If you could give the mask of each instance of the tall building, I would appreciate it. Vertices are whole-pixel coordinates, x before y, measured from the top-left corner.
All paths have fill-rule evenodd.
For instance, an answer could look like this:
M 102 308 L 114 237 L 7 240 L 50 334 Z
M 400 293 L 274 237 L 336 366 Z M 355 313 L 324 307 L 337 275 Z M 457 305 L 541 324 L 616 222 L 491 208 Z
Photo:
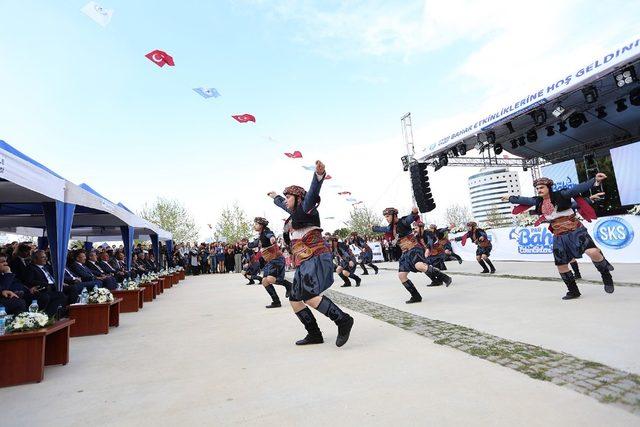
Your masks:
M 506 195 L 520 195 L 520 185 L 518 171 L 511 171 L 505 168 L 487 169 L 469 177 L 468 182 L 472 212 L 476 221 L 480 223 L 490 223 L 494 227 L 500 225 L 512 225 L 512 217 L 511 213 L 513 206 L 508 202 L 503 202 L 500 198 Z

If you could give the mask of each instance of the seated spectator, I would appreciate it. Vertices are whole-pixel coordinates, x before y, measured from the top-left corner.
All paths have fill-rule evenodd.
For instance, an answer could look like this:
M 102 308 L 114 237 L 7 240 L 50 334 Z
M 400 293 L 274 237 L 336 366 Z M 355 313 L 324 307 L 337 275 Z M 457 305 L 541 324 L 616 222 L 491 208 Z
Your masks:
M 31 256 L 32 248 L 30 243 L 20 243 L 14 253 L 9 263 L 11 270 L 16 277 L 19 281 L 23 282 L 26 277 L 27 268 L 31 260 Z
M 97 264 L 98 258 L 97 253 L 94 251 L 89 252 L 85 266 L 95 275 L 97 279 L 102 281 L 102 286 L 112 290 L 117 288 L 117 282 L 114 276 L 106 272 Z
M 16 315 L 22 312 L 26 311 L 26 302 L 22 297 L 24 294 L 23 286 L 16 281 L 15 274 L 12 273 L 7 261 L 6 256 L 2 255 L 0 258 L 0 305 L 4 306 L 7 314 Z
M 96 264 L 106 274 L 110 275 L 115 279 L 117 283 L 123 281 L 126 276 L 126 274 L 115 269 L 112 266 L 109 262 L 109 253 L 106 251 L 101 251 L 98 257 L 99 258 Z
M 85 265 L 87 257 L 86 256 L 86 252 L 83 250 L 77 250 L 73 255 L 72 260 L 68 265 L 70 272 L 74 275 L 78 277 L 82 280 L 82 285 L 90 290 L 96 286 L 102 286 L 103 284 L 102 280 L 98 279 L 92 271 Z
M 135 271 L 132 275 L 131 272 L 127 270 L 126 266 L 125 255 L 123 251 L 117 251 L 114 258 L 109 262 L 112 267 L 117 273 L 117 277 L 126 277 L 135 278 Z
M 31 300 L 36 299 L 40 310 L 46 312 L 50 317 L 58 314 L 60 308 L 64 309 L 67 305 L 67 296 L 58 290 L 53 276 L 53 272 L 48 264 L 47 256 L 44 250 L 38 250 L 32 253 L 32 260 L 25 273 L 25 278 L 23 283 L 29 290 Z
M 144 252 L 140 252 L 138 253 L 134 253 L 133 258 L 132 264 L 135 268 L 138 275 L 142 275 L 147 274 L 147 267 L 145 261 L 144 262 L 145 257 L 145 253 Z

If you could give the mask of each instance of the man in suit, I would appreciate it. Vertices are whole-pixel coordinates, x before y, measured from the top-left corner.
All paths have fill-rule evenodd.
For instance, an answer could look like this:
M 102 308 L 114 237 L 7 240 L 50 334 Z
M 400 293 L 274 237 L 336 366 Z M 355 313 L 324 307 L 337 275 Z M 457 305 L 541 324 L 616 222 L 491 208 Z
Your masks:
M 95 275 L 97 279 L 102 281 L 102 285 L 110 290 L 117 289 L 117 282 L 115 278 L 110 274 L 103 270 L 97 263 L 98 260 L 97 253 L 94 251 L 89 252 L 85 266 Z
M 145 262 L 145 252 L 141 252 L 134 256 L 134 260 L 133 263 L 139 275 L 142 275 L 147 274 L 148 270 L 146 265 Z
M 93 289 L 96 286 L 102 286 L 103 284 L 102 280 L 98 279 L 85 265 L 86 261 L 86 252 L 83 250 L 79 250 L 74 253 L 71 261 L 68 266 L 69 271 L 75 276 L 81 278 L 81 284 L 89 290 Z
M 147 254 L 145 262 L 148 271 L 157 272 L 158 270 L 158 264 L 156 263 L 154 254 L 150 252 L 150 253 Z
M 32 251 L 30 243 L 20 243 L 17 248 L 12 258 L 9 263 L 9 266 L 17 278 L 19 280 L 23 282 L 26 276 L 26 272 L 30 261 L 31 251 Z
M 122 275 L 125 277 L 135 278 L 135 271 L 129 272 L 126 267 L 125 255 L 124 252 L 117 250 L 114 257 L 109 263 L 114 270 L 118 272 L 118 274 Z
M 105 273 L 110 275 L 115 278 L 116 282 L 122 282 L 126 276 L 126 274 L 122 272 L 118 269 L 115 269 L 109 262 L 109 255 L 107 251 L 102 251 L 99 255 L 97 264 Z
M 49 316 L 53 316 L 57 314 L 59 308 L 66 308 L 67 304 L 67 298 L 65 294 L 57 290 L 52 270 L 47 263 L 47 257 L 45 251 L 38 250 L 32 253 L 32 260 L 26 271 L 23 284 L 28 288 L 31 295 L 31 299 L 37 299 L 39 309 L 46 312 Z
M 4 306 L 7 314 L 16 315 L 27 310 L 27 306 L 25 300 L 20 296 L 24 294 L 24 291 L 22 285 L 17 283 L 5 256 L 0 256 L 0 305 Z

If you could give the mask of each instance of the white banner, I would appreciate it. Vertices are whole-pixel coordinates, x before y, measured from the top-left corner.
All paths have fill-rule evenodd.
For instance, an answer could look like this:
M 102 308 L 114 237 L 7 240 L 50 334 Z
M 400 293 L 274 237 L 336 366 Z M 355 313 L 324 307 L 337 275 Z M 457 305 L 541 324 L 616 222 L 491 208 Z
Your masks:
M 640 203 L 640 176 L 636 168 L 640 162 L 640 141 L 635 143 L 616 148 L 610 150 L 611 157 L 615 173 L 618 190 L 622 206 Z
M 579 183 L 575 161 L 572 159 L 560 163 L 544 166 L 541 169 L 542 176 L 552 179 L 554 182 L 553 191 L 558 191 L 571 188 Z
M 491 256 L 493 260 L 538 261 L 553 261 L 553 236 L 545 224 L 538 227 L 511 227 L 486 230 L 493 245 Z M 607 259 L 613 263 L 640 263 L 640 237 L 636 237 L 636 234 L 640 235 L 640 216 L 632 215 L 603 217 L 591 223 L 583 222 L 596 244 L 602 251 Z M 461 242 L 452 241 L 454 251 L 466 260 L 475 260 L 476 245 L 468 241 L 466 245 L 462 247 Z M 581 260 L 586 262 L 590 259 L 585 255 Z

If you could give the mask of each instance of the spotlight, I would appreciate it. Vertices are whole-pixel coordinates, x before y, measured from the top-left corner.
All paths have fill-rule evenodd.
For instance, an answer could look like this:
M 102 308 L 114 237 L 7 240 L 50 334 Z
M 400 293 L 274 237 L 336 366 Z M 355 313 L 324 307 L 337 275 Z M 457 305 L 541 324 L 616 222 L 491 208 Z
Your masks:
M 516 139 L 512 139 L 510 142 L 512 149 L 517 149 L 518 147 L 518 143 Z
M 575 113 L 570 116 L 568 120 L 569 124 L 572 128 L 576 128 L 583 124 L 587 122 L 587 119 L 584 113 Z
M 454 146 L 453 148 L 452 146 L 451 152 L 453 156 L 458 157 L 459 155 L 459 154 L 458 150 L 456 146 Z
M 547 133 L 547 137 L 550 137 L 554 135 L 555 134 L 554 127 L 553 125 L 548 125 L 550 126 L 546 126 Z
M 558 123 L 558 131 L 562 133 L 563 132 L 567 130 L 566 122 L 562 121 Z
M 404 171 L 408 171 L 409 167 L 410 159 L 411 158 L 408 155 L 402 156 L 401 159 L 403 165 L 403 169 Z
M 597 101 L 598 97 L 598 92 L 595 86 L 589 86 L 582 89 L 582 92 L 586 102 L 590 104 L 594 103 Z
M 619 112 L 625 111 L 628 107 L 626 104 L 626 102 L 625 98 L 622 98 L 615 101 L 616 107 L 616 111 Z
M 614 74 L 614 78 L 617 86 L 622 87 L 627 84 L 633 83 L 633 82 L 637 81 L 637 77 L 633 66 L 629 66 L 618 71 Z
M 565 108 L 561 105 L 559 104 L 558 103 L 552 112 L 552 113 L 555 117 L 559 117 L 560 116 L 565 112 Z
M 600 106 L 595 109 L 595 110 L 597 114 L 597 118 L 600 119 L 602 119 L 606 117 L 607 115 L 605 106 Z
M 458 151 L 461 156 L 462 156 L 466 155 L 467 149 L 465 144 L 463 143 L 458 145 Z
M 448 165 L 448 157 L 446 152 L 439 155 L 439 162 L 442 168 L 443 167 Z
M 537 133 L 534 127 L 533 129 L 528 130 L 526 134 L 526 135 L 527 142 L 531 142 L 530 143 L 537 141 Z
M 475 149 L 480 153 L 482 153 L 484 149 L 484 144 L 482 142 L 478 141 L 475 146 Z
M 530 115 L 534 121 L 534 123 L 538 126 L 542 125 L 546 122 L 547 114 L 546 116 L 546 111 L 544 109 L 540 109 L 534 111 L 530 113 Z
M 511 122 L 507 122 L 505 125 L 507 128 L 509 132 L 510 133 L 514 133 L 515 131 Z
M 629 96 L 631 105 L 638 106 L 640 106 L 640 88 L 635 88 L 630 92 Z
M 482 143 L 487 142 L 487 135 L 484 133 L 480 133 L 476 135 L 476 139 L 477 143 Z
M 498 155 L 502 153 L 503 149 L 502 145 L 498 143 L 494 145 L 494 151 L 496 155 Z
M 438 161 L 439 160 L 434 160 L 431 165 L 434 167 L 434 172 L 440 169 L 441 166 L 440 165 Z
M 518 138 L 518 142 L 519 146 L 524 146 L 526 144 L 525 139 L 525 137 L 524 136 L 521 136 Z
M 495 134 L 493 131 L 489 131 L 486 135 L 486 141 L 490 144 L 494 144 L 496 139 Z

